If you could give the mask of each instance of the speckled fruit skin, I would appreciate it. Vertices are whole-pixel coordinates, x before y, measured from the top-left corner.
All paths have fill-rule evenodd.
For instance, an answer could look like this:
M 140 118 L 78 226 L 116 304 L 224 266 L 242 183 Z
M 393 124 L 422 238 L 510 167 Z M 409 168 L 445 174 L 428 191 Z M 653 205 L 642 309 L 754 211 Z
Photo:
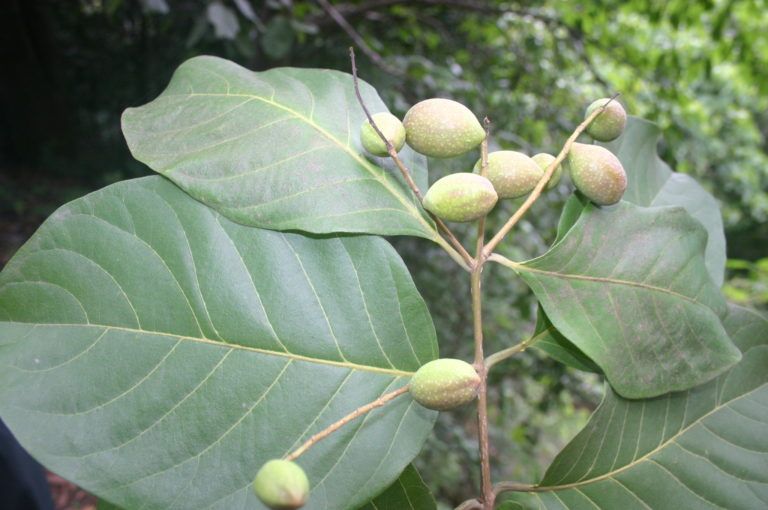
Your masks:
M 309 492 L 309 482 L 305 473 L 299 465 L 291 461 L 279 459 L 273 459 L 264 464 L 255 477 L 253 484 L 254 491 L 259 499 L 269 508 L 273 510 L 294 510 L 302 507 L 306 503 Z
M 372 115 L 373 121 L 387 139 L 393 146 L 398 153 L 401 150 L 405 142 L 406 133 L 402 122 L 395 116 L 387 112 L 381 112 Z M 366 119 L 361 126 L 360 136 L 362 144 L 365 150 L 375 156 L 383 157 L 389 155 L 385 144 L 378 134 Z
M 529 193 L 543 177 L 544 173 L 540 166 L 530 157 L 520 152 L 505 150 L 488 153 L 488 167 L 486 175 L 493 185 L 500 199 L 517 198 Z M 480 167 L 480 160 L 474 165 L 477 172 Z
M 589 199 L 597 205 L 611 205 L 616 203 L 622 198 L 627 186 L 627 177 L 626 173 L 617 157 L 606 148 L 596 145 L 574 143 L 570 150 L 568 158 L 571 178 L 575 186 Z
M 538 164 L 542 171 L 546 171 L 547 167 L 557 158 L 547 153 L 540 153 L 533 156 L 532 159 Z M 561 163 L 555 170 L 545 188 L 545 190 L 549 190 L 557 186 L 561 179 L 563 171 L 563 164 Z
M 607 142 L 618 138 L 622 133 L 626 125 L 627 119 L 627 115 L 622 105 L 614 99 L 608 105 L 604 111 L 596 117 L 586 129 L 587 134 L 597 141 Z M 609 102 L 610 98 L 601 98 L 590 104 L 586 110 L 585 118 L 589 116 L 594 110 Z
M 463 154 L 478 146 L 485 137 L 485 132 L 474 114 L 466 107 L 460 103 L 448 99 L 434 98 L 422 101 L 413 106 L 406 114 L 403 120 L 406 132 L 406 140 L 409 146 L 418 152 L 427 156 L 438 158 L 449 158 Z
M 473 366 L 463 360 L 444 358 L 429 362 L 418 369 L 411 379 L 410 386 L 410 393 L 417 402 L 427 408 L 440 411 L 450 410 L 468 403 L 476 398 L 480 382 L 480 378 Z
M 489 180 L 479 175 L 468 173 L 456 173 L 444 177 L 435 182 L 429 189 L 424 197 L 423 207 L 443 220 L 458 222 L 467 222 L 475 220 L 487 214 L 495 205 L 498 199 L 497 193 Z

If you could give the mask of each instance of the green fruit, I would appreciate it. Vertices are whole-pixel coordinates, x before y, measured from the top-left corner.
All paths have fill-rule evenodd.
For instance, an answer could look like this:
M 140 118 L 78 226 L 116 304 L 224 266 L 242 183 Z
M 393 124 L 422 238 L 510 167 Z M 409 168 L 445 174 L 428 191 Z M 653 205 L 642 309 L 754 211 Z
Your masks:
M 299 465 L 291 461 L 278 459 L 273 459 L 264 464 L 255 477 L 253 484 L 254 491 L 258 498 L 268 507 L 273 510 L 292 510 L 297 509 L 305 505 L 309 492 L 309 482 L 305 473 Z
M 481 380 L 474 367 L 465 361 L 455 359 L 445 358 L 429 362 L 418 369 L 411 379 L 409 390 L 413 398 L 420 404 L 427 408 L 442 411 L 449 410 L 467 404 L 476 398 Z
M 406 113 L 403 122 L 406 132 L 406 139 L 409 146 L 419 153 L 436 158 L 447 158 L 464 154 L 479 145 L 485 137 L 485 132 L 475 116 L 467 107 L 455 101 L 438 98 L 434 98 L 419 102 Z
M 394 148 L 397 153 L 401 150 L 405 142 L 405 129 L 401 121 L 393 115 L 387 112 L 381 112 L 372 115 L 373 121 Z M 373 155 L 382 157 L 388 155 L 387 146 L 366 118 L 361 127 L 360 135 L 362 144 L 366 151 Z
M 542 171 L 546 171 L 549 166 L 556 158 L 548 153 L 540 153 L 535 155 L 531 158 L 538 164 Z M 559 164 L 555 170 L 545 188 L 547 191 L 553 188 L 560 182 L 563 172 L 563 164 Z
M 611 141 L 619 137 L 622 133 L 625 127 L 627 120 L 627 115 L 622 105 L 614 99 L 608 105 L 605 110 L 594 119 L 587 128 L 586 131 L 594 140 L 605 142 Z M 611 98 L 603 98 L 595 101 L 588 107 L 585 114 L 585 118 L 597 109 L 608 102 Z
M 431 212 L 436 216 L 445 220 L 459 222 L 469 222 L 484 216 L 493 208 L 498 199 L 497 193 L 489 180 L 479 175 L 467 173 L 456 173 L 444 177 L 435 182 L 429 189 L 424 197 L 423 204 L 424 208 Z
M 570 150 L 568 158 L 571 177 L 574 184 L 585 196 L 597 205 L 609 205 L 617 203 L 622 197 L 627 187 L 627 177 L 622 165 L 618 158 L 606 148 L 596 145 L 590 145 L 578 143 L 574 143 Z
M 516 198 L 528 194 L 542 178 L 544 173 L 541 167 L 530 157 L 520 152 L 505 150 L 488 153 L 488 166 L 486 175 L 493 185 L 501 199 Z M 479 172 L 480 160 L 475 164 L 475 170 Z

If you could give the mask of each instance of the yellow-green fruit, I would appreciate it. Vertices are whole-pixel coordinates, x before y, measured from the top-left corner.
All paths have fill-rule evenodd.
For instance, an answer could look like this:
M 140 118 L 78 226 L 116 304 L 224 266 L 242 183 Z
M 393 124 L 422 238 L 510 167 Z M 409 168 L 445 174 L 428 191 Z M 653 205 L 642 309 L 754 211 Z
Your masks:
M 406 139 L 409 146 L 419 153 L 436 158 L 449 158 L 463 154 L 478 146 L 485 137 L 485 132 L 474 114 L 466 107 L 460 103 L 448 99 L 434 98 L 419 102 L 407 112 L 403 120 L 406 132 Z
M 607 149 L 597 145 L 574 143 L 570 150 L 568 158 L 571 178 L 575 186 L 589 199 L 597 205 L 609 205 L 617 203 L 622 197 L 627 187 L 627 175 L 621 163 L 616 156 Z
M 585 131 L 595 140 L 605 142 L 611 141 L 619 137 L 622 133 L 625 127 L 627 120 L 627 115 L 622 105 L 615 99 L 611 101 L 610 98 L 601 98 L 590 104 L 585 113 L 585 118 L 597 109 L 610 101 L 606 109 L 593 120 Z
M 440 411 L 450 410 L 468 403 L 476 398 L 481 379 L 473 366 L 463 360 L 445 358 L 432 361 L 419 368 L 413 376 L 410 383 L 410 393 L 417 402 L 427 408 Z
M 395 116 L 387 112 L 381 112 L 372 115 L 373 121 L 382 133 L 392 145 L 397 152 L 404 146 L 406 133 L 402 122 Z M 388 155 L 387 146 L 366 118 L 361 127 L 360 135 L 362 144 L 366 151 L 373 155 L 382 157 Z
M 423 204 L 424 208 L 431 212 L 441 219 L 458 222 L 469 222 L 484 216 L 493 208 L 498 199 L 496 191 L 489 180 L 479 175 L 468 173 L 456 173 L 444 177 L 435 182 L 429 189 L 424 197 Z
M 253 484 L 254 491 L 263 504 L 273 510 L 295 510 L 305 505 L 309 492 L 309 482 L 305 473 L 299 465 L 291 461 L 279 459 L 273 459 L 264 464 L 255 477 Z
M 549 166 L 556 158 L 548 153 L 540 153 L 533 156 L 532 159 L 538 164 L 542 171 L 546 171 Z M 547 191 L 553 188 L 560 182 L 563 172 L 563 165 L 559 164 L 555 170 L 545 188 Z
M 541 167 L 530 157 L 520 152 L 505 150 L 488 153 L 488 166 L 486 175 L 493 185 L 501 199 L 516 198 L 528 194 L 542 178 L 544 173 Z M 475 164 L 475 170 L 479 172 L 480 160 Z

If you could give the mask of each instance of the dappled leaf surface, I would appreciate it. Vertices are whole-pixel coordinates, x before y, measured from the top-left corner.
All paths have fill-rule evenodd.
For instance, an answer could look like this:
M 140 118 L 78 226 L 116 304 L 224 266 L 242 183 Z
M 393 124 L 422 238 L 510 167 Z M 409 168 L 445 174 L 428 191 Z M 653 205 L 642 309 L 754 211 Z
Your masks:
M 647 400 L 625 400 L 606 386 L 605 398 L 586 427 L 558 456 L 548 470 L 536 493 L 516 494 L 502 508 L 506 510 L 521 508 L 574 509 L 592 508 L 611 509 L 664 509 L 678 508 L 751 510 L 768 506 L 768 346 L 768 320 L 754 312 L 738 307 L 731 307 L 725 321 L 728 332 L 745 354 L 739 364 L 709 383 L 689 390 Z
M 168 87 L 157 99 L 141 107 L 127 109 L 123 116 L 123 132 L 134 157 L 175 182 L 184 190 L 236 222 L 276 230 L 301 230 L 314 233 L 351 232 L 393 235 L 402 234 L 437 239 L 434 225 L 390 164 L 379 158 L 366 158 L 359 140 L 359 128 L 365 117 L 356 100 L 351 75 L 330 70 L 281 68 L 255 73 L 226 60 L 213 57 L 196 57 L 182 64 L 175 73 Z M 401 154 L 422 187 L 426 181 L 426 159 L 405 147 Z M 371 85 L 361 82 L 361 92 L 371 113 L 387 110 Z
M 718 203 L 704 188 L 688 175 L 673 172 L 667 164 L 658 157 L 657 146 L 661 136 L 661 130 L 654 123 L 630 116 L 624 133 L 616 141 L 602 145 L 610 149 L 619 158 L 627 173 L 628 185 L 623 200 L 646 207 L 681 206 L 704 226 L 708 235 L 705 259 L 707 270 L 718 288 L 723 283 L 726 258 L 726 244 L 722 220 Z
M 260 508 L 248 484 L 267 459 L 283 456 L 313 434 L 354 409 L 406 383 L 412 371 L 437 355 L 432 321 L 401 260 L 384 239 L 366 236 L 322 239 L 245 227 L 232 223 L 159 176 L 118 183 L 60 208 L 16 255 L 0 276 L 0 414 L 23 444 L 50 469 L 124 508 Z M 298 459 L 312 484 L 310 509 L 356 508 L 390 485 L 419 450 L 436 416 L 417 405 L 406 395 L 342 429 Z
M 719 315 L 725 312 L 724 300 L 706 272 L 703 254 L 707 236 L 704 229 L 681 208 L 643 208 L 623 202 L 611 209 L 587 206 L 575 224 L 560 241 L 545 255 L 514 267 L 531 287 L 556 328 L 601 368 L 616 391 L 628 398 L 643 398 L 692 387 L 713 378 L 739 359 L 739 354 L 720 323 Z
M 436 503 L 429 489 L 424 482 L 416 468 L 411 465 L 409 465 L 397 480 L 385 491 L 369 503 L 359 510 L 436 510 Z

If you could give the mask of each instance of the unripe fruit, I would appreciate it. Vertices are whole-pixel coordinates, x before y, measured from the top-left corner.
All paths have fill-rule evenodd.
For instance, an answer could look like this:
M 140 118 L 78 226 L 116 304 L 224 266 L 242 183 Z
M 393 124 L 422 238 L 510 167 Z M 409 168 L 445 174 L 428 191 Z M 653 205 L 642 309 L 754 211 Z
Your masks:
M 623 195 L 627 186 L 627 177 L 622 165 L 616 156 L 603 146 L 574 143 L 570 150 L 568 158 L 571 177 L 574 184 L 586 197 L 596 204 L 601 205 L 609 205 L 617 203 Z
M 465 173 L 456 173 L 444 177 L 435 182 L 429 189 L 424 197 L 423 204 L 424 208 L 431 212 L 441 219 L 458 222 L 469 222 L 484 216 L 493 208 L 498 199 L 496 191 L 490 181 L 484 177 L 475 174 Z
M 299 465 L 291 461 L 279 459 L 273 459 L 264 464 L 255 477 L 253 484 L 254 491 L 259 499 L 268 507 L 273 510 L 295 510 L 305 505 L 309 492 L 309 482 L 305 473 Z
M 611 141 L 619 137 L 622 133 L 625 127 L 627 120 L 627 114 L 623 107 L 618 101 L 614 100 L 610 101 L 610 98 L 603 98 L 597 100 L 590 104 L 585 113 L 585 118 L 598 108 L 610 102 L 603 112 L 594 119 L 587 128 L 586 131 L 594 140 L 605 142 Z
M 403 122 L 406 132 L 406 139 L 409 146 L 419 153 L 436 158 L 447 158 L 464 154 L 479 145 L 485 137 L 485 132 L 475 116 L 469 109 L 460 103 L 448 99 L 434 98 L 419 102 L 406 113 Z
M 510 198 L 516 198 L 528 194 L 542 178 L 544 173 L 540 166 L 530 157 L 520 152 L 505 150 L 488 153 L 488 166 L 486 175 L 493 185 L 501 199 Z M 478 172 L 481 164 L 479 160 L 474 167 Z
M 533 156 L 532 158 L 544 172 L 556 158 L 548 153 L 540 153 Z M 545 188 L 547 190 L 554 188 L 558 184 L 561 179 L 563 171 L 563 165 L 562 163 L 557 166 Z
M 463 360 L 445 358 L 432 361 L 419 368 L 413 376 L 410 383 L 410 392 L 412 396 L 418 403 L 427 408 L 440 411 L 450 410 L 468 403 L 476 398 L 481 379 L 473 366 Z
M 405 142 L 405 129 L 401 121 L 393 115 L 387 112 L 381 112 L 372 115 L 373 121 L 394 148 L 397 153 L 401 150 Z M 382 157 L 388 155 L 387 146 L 366 118 L 361 126 L 360 137 L 364 149 L 373 155 Z

